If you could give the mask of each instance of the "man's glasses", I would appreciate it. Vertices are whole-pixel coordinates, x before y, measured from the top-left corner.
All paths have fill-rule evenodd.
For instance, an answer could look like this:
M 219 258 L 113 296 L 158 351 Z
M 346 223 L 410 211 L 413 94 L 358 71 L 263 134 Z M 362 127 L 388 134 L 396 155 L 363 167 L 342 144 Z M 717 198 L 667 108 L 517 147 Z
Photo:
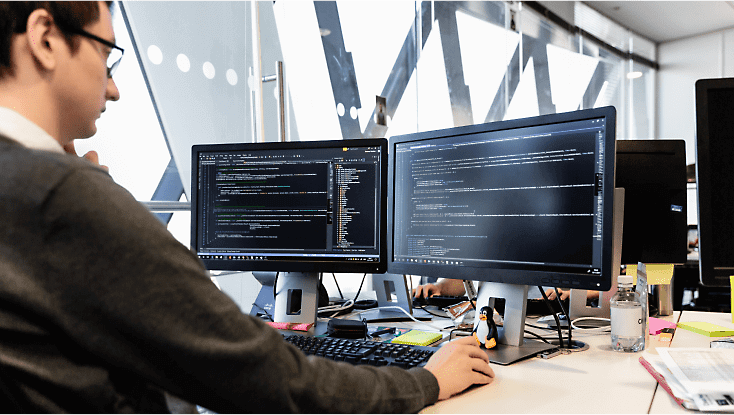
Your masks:
M 111 42 L 90 33 L 82 29 L 70 28 L 65 27 L 61 30 L 66 32 L 79 35 L 96 41 L 110 48 L 110 53 L 107 59 L 107 74 L 108 78 L 111 78 L 116 70 L 124 53 L 124 49 L 123 49 Z

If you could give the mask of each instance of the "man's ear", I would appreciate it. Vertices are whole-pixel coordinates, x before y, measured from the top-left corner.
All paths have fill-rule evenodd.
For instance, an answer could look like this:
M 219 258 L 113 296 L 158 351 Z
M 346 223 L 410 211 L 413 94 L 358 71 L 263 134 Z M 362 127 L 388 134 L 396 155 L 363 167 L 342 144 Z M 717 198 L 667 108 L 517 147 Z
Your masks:
M 42 68 L 48 71 L 55 69 L 57 62 L 57 58 L 56 53 L 58 52 L 59 40 L 63 40 L 63 36 L 59 38 L 60 32 L 53 22 L 53 18 L 47 10 L 43 9 L 35 9 L 29 16 L 27 22 L 27 29 L 25 35 L 28 42 L 27 46 L 37 64 Z

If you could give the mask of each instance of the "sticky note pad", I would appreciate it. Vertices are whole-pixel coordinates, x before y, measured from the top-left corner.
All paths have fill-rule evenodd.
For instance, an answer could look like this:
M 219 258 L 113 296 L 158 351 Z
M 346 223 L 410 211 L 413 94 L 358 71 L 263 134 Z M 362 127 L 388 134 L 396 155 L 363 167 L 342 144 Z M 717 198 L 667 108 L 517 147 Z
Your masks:
M 710 337 L 719 337 L 730 336 L 734 335 L 734 329 L 729 328 L 714 324 L 710 323 L 700 322 L 688 322 L 684 323 L 678 323 L 677 327 L 692 331 L 699 334 Z
M 442 339 L 442 334 L 438 333 L 425 332 L 417 330 L 412 330 L 404 334 L 395 338 L 391 342 L 393 343 L 402 344 L 423 346 L 427 346 L 437 341 Z
M 671 322 L 665 321 L 665 320 L 653 317 L 650 317 L 648 321 L 649 323 L 649 331 L 650 335 L 656 335 L 660 333 L 663 329 L 668 328 L 675 328 L 676 324 Z
M 673 276 L 674 268 L 674 264 L 646 264 L 647 276 L 648 284 L 670 284 L 671 280 Z
M 266 322 L 267 324 L 276 329 L 280 330 L 284 330 L 307 331 L 313 326 L 313 323 L 295 323 L 273 322 Z
M 674 270 L 674 264 L 645 264 L 645 272 L 647 276 L 647 282 L 649 285 L 670 284 Z M 637 276 L 638 264 L 628 264 L 626 275 Z

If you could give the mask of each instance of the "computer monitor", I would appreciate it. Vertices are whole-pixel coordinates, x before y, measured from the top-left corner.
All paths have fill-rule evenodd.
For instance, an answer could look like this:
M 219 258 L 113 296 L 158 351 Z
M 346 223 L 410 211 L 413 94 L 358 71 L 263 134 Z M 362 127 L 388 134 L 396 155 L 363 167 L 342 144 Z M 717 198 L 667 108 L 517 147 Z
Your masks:
M 616 187 L 625 189 L 624 222 L 621 263 L 626 264 L 648 263 L 681 264 L 686 263 L 688 226 L 687 221 L 687 197 L 685 140 L 619 140 L 617 144 L 616 173 Z
M 731 209 L 734 204 L 734 128 L 734 78 L 700 79 L 695 83 L 696 97 L 696 181 L 698 204 L 699 265 L 701 283 L 706 286 L 717 287 L 726 287 L 730 285 L 729 278 L 734 272 L 734 216 Z
M 321 272 L 360 273 L 384 273 L 387 266 L 387 141 L 383 139 L 356 139 L 348 140 L 197 145 L 192 147 L 192 210 L 191 247 L 209 270 L 264 271 L 280 272 L 276 286 L 275 315 L 278 322 L 313 322 L 316 315 L 317 274 Z
M 610 290 L 612 278 L 612 244 L 615 152 L 615 108 L 605 107 L 585 110 L 397 136 L 390 139 L 389 183 L 392 197 L 389 206 L 388 272 L 485 281 L 476 305 L 480 308 L 489 297 L 505 298 L 505 326 L 499 340 L 518 349 L 529 343 L 523 340 L 527 286 L 552 286 L 594 290 Z M 497 294 L 496 289 L 519 292 L 518 298 L 511 299 Z

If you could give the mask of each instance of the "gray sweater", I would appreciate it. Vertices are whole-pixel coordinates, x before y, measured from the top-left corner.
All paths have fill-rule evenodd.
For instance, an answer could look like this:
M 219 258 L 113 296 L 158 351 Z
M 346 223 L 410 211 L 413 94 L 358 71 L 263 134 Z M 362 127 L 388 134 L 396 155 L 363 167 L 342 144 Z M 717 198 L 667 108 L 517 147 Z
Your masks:
M 280 334 L 255 318 L 242 314 L 236 304 L 214 286 L 196 255 L 174 239 L 162 224 L 103 171 L 78 157 L 30 150 L 0 136 L 0 378 L 6 381 L 16 402 L 29 412 L 165 412 L 163 391 L 218 412 L 414 412 L 438 399 L 438 383 L 426 369 L 372 368 L 306 356 L 282 340 Z

